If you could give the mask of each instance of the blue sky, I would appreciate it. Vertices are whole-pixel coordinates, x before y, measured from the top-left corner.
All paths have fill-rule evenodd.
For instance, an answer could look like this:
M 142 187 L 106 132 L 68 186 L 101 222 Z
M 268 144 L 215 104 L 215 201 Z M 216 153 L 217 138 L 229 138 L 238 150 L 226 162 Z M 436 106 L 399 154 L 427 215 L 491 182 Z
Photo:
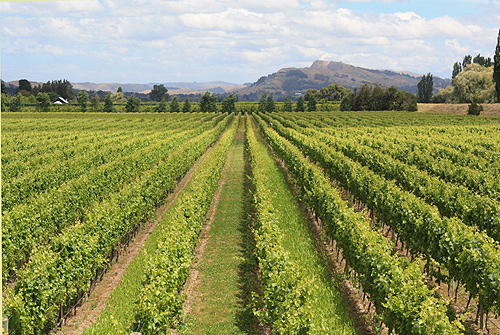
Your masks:
M 67 79 L 73 82 L 109 82 L 136 83 L 221 80 L 236 83 L 254 82 L 261 76 L 275 72 L 284 67 L 307 67 L 316 59 L 339 61 L 368 68 L 429 73 L 449 79 L 454 61 L 460 61 L 466 54 L 493 56 L 500 25 L 500 0 L 462 0 L 458 1 L 402 0 L 368 0 L 346 1 L 322 0 L 166 0 L 88 0 L 84 1 L 0 1 L 1 77 L 7 81 L 23 78 L 33 81 Z

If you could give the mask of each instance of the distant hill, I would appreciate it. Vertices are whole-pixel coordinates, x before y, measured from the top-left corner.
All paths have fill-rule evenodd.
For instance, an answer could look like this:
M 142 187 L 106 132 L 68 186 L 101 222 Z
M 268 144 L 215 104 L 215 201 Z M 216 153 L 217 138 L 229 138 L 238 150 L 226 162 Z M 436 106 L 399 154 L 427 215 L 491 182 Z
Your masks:
M 393 85 L 397 88 L 403 90 L 413 93 L 417 93 L 417 85 L 422 76 L 408 72 L 400 72 L 389 70 L 376 70 L 368 69 L 347 64 L 341 62 L 317 60 L 309 67 L 305 68 L 284 68 L 270 75 L 262 77 L 256 82 L 246 87 L 237 90 L 235 93 L 239 95 L 259 95 L 266 91 L 271 92 L 278 96 L 283 95 L 293 95 L 299 93 L 306 93 L 309 88 L 319 89 L 333 83 L 338 83 L 343 86 L 350 89 L 361 87 L 364 83 L 379 84 L 389 87 Z M 434 89 L 437 93 L 438 89 L 451 85 L 451 79 L 444 79 L 434 76 Z
M 221 81 L 214 81 L 212 82 L 168 82 L 163 84 L 168 90 L 170 94 L 201 94 L 207 91 L 215 93 L 225 93 L 242 87 L 244 86 Z M 159 83 L 138 84 L 122 83 L 102 83 L 82 82 L 78 83 L 72 82 L 73 87 L 75 90 L 98 91 L 107 91 L 116 92 L 119 86 L 124 92 L 141 93 L 149 93 L 155 84 L 161 84 Z M 19 82 L 18 80 L 5 83 L 10 87 L 18 87 Z M 40 82 L 30 81 L 33 88 L 43 83 Z

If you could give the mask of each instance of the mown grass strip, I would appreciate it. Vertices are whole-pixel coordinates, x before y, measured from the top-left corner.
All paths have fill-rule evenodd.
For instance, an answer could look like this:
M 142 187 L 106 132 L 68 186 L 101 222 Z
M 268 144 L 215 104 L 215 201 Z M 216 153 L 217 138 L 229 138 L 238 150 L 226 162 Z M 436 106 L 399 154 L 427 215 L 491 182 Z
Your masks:
M 300 276 L 305 279 L 306 290 L 310 293 L 306 298 L 310 304 L 311 316 L 308 332 L 318 334 L 357 334 L 353 326 L 341 297 L 336 288 L 336 284 L 330 275 L 327 266 L 324 264 L 314 246 L 314 241 L 305 219 L 299 208 L 295 198 L 291 192 L 283 175 L 273 158 L 269 153 L 263 140 L 258 137 L 257 145 L 252 148 L 256 157 L 260 157 L 265 171 L 268 183 L 267 188 L 272 191 L 267 193 L 276 213 L 280 213 L 275 221 L 276 225 L 281 232 L 282 237 L 279 243 L 287 252 L 288 257 L 297 267 Z M 254 128 L 251 124 L 248 130 L 249 143 Z M 257 197 L 261 196 L 257 192 Z
M 206 245 L 200 256 L 201 262 L 197 269 L 199 271 L 198 278 L 194 285 L 198 284 L 192 292 L 193 296 L 188 317 L 188 326 L 185 330 L 184 334 L 245 334 L 251 331 L 252 317 L 244 303 L 244 297 L 248 296 L 248 292 L 243 292 L 244 288 L 241 270 L 243 264 L 245 237 L 246 213 L 244 143 L 245 123 L 241 121 L 234 145 L 230 150 L 224 173 L 224 181 L 215 213 L 213 221 L 209 227 Z

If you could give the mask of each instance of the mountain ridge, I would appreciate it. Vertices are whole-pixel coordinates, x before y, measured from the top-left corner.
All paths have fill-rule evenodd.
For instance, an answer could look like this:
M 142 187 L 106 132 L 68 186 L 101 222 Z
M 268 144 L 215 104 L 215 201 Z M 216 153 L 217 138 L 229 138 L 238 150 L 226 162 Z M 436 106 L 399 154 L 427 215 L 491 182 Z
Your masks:
M 272 74 L 264 76 L 249 86 L 237 90 L 235 93 L 239 95 L 258 95 L 264 92 L 273 92 L 276 96 L 285 95 L 305 94 L 309 88 L 319 89 L 333 83 L 337 83 L 346 88 L 352 89 L 360 87 L 365 84 L 378 84 L 384 86 L 394 86 L 399 89 L 407 91 L 415 94 L 417 91 L 417 85 L 423 75 L 416 74 L 406 71 L 380 70 L 370 69 L 356 66 L 341 62 L 320 60 L 315 60 L 310 67 L 302 68 L 283 68 Z M 451 84 L 451 80 L 434 76 L 434 89 L 436 93 L 439 89 L 447 87 Z

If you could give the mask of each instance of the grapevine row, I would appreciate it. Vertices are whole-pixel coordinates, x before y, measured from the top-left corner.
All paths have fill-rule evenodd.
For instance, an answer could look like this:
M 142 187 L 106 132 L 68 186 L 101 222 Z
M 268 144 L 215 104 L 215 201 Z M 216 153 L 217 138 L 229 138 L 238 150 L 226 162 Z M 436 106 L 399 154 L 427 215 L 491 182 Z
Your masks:
M 256 246 L 256 254 L 260 271 L 260 283 L 262 287 L 261 308 L 255 308 L 254 312 L 261 323 L 271 325 L 274 334 L 304 334 L 310 332 L 311 314 L 308 306 L 310 302 L 306 300 L 310 295 L 309 288 L 304 285 L 306 279 L 301 276 L 295 263 L 289 259 L 288 255 L 280 243 L 282 235 L 276 223 L 280 219 L 279 214 L 273 207 L 267 174 L 254 132 L 251 119 L 247 117 L 247 138 L 252 170 L 252 178 L 254 189 L 254 204 L 256 211 L 256 226 L 254 231 Z
M 363 290 L 369 294 L 389 331 L 393 329 L 400 334 L 459 334 L 458 325 L 450 322 L 446 315 L 446 308 L 426 286 L 422 279 L 419 262 L 410 263 L 405 259 L 392 255 L 392 247 L 384 237 L 372 230 L 369 223 L 361 213 L 354 212 L 331 185 L 326 177 L 306 159 L 300 150 L 273 130 L 257 116 L 259 125 L 267 140 L 280 158 L 284 160 L 290 172 L 295 179 L 301 191 L 303 199 L 322 220 L 326 233 L 335 240 L 348 264 L 356 271 Z
M 395 180 L 399 186 L 426 200 L 426 202 L 437 207 L 442 215 L 449 217 L 456 216 L 469 226 L 476 226 L 483 230 L 496 241 L 500 241 L 500 203 L 487 197 L 478 195 L 463 186 L 449 183 L 418 169 L 379 152 L 369 147 L 363 146 L 354 141 L 332 136 L 310 129 L 295 127 L 285 120 L 286 124 L 306 135 L 326 144 L 335 150 L 340 151 L 346 156 L 368 167 L 375 172 L 390 180 Z M 272 118 L 278 120 L 282 119 L 276 116 Z
M 198 236 L 209 208 L 221 174 L 222 169 L 227 159 L 228 150 L 234 139 L 239 121 L 231 116 L 232 124 L 198 168 L 193 177 L 168 213 L 166 218 L 156 227 L 159 232 L 158 247 L 153 255 L 151 255 L 145 271 L 146 279 L 137 304 L 135 328 L 141 329 L 142 334 L 158 334 L 163 333 L 168 329 L 176 326 L 180 316 L 184 299 L 180 292 L 188 276 Z
M 498 243 L 484 233 L 478 231 L 466 225 L 457 218 L 442 218 L 435 207 L 427 204 L 421 199 L 412 194 L 399 189 L 394 183 L 386 180 L 367 168 L 356 163 L 324 144 L 301 134 L 292 129 L 285 128 L 274 120 L 273 125 L 279 133 L 293 142 L 313 160 L 318 162 L 325 170 L 332 180 L 337 180 L 344 188 L 349 190 L 353 195 L 375 211 L 378 218 L 391 226 L 412 252 L 424 255 L 437 261 L 448 270 L 450 277 L 458 280 L 473 297 L 479 297 L 479 301 L 484 311 L 500 310 L 500 247 Z
M 14 289 L 7 293 L 8 297 L 5 302 L 5 311 L 11 318 L 9 325 L 18 335 L 29 334 L 41 334 L 47 331 L 58 319 L 69 304 L 86 290 L 117 244 L 123 240 L 125 236 L 153 213 L 156 205 L 175 185 L 177 181 L 208 146 L 216 140 L 227 125 L 229 117 L 216 127 L 184 143 L 135 181 L 127 185 L 119 192 L 112 195 L 101 203 L 96 203 L 86 211 L 82 222 L 66 227 L 59 235 L 53 238 L 49 247 L 35 247 L 29 261 L 24 268 L 18 271 L 18 280 Z
M 158 143 L 152 147 L 139 150 L 120 160 L 106 164 L 65 184 L 61 187 L 41 195 L 32 203 L 19 205 L 3 215 L 2 222 L 3 239 L 2 244 L 2 275 L 4 284 L 10 274 L 26 261 L 35 245 L 46 243 L 52 236 L 81 218 L 86 207 L 94 202 L 99 201 L 116 189 L 124 182 L 131 180 L 159 162 L 173 150 L 192 137 L 196 130 L 181 133 L 169 140 L 165 140 L 163 145 Z M 225 116 L 221 115 L 211 123 L 205 124 L 204 129 L 213 127 Z

